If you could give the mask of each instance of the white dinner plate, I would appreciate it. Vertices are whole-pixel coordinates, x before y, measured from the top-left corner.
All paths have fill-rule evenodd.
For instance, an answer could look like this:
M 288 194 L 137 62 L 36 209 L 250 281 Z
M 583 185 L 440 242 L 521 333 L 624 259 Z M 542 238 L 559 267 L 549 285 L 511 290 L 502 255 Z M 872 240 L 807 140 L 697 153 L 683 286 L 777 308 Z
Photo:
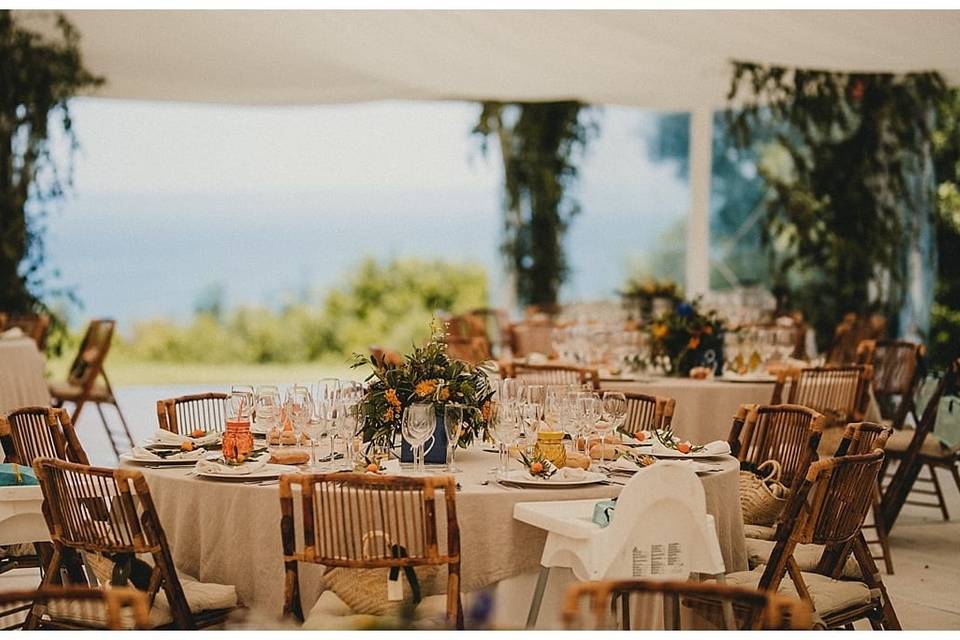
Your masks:
M 512 470 L 502 475 L 498 476 L 498 481 L 502 481 L 511 484 L 542 488 L 582 486 L 593 484 L 606 481 L 608 477 L 604 474 L 595 472 L 587 472 L 588 477 L 578 480 L 544 480 L 531 477 L 525 470 Z
M 269 479 L 276 478 L 283 474 L 296 473 L 300 471 L 297 467 L 286 465 L 268 463 L 259 469 L 245 474 L 228 474 L 214 473 L 203 471 L 196 471 L 196 475 L 210 479 L 232 481 L 241 481 Z
M 699 459 L 717 458 L 729 455 L 725 453 L 710 453 L 705 451 L 691 452 L 686 454 L 673 450 L 659 450 L 648 452 L 652 457 L 659 458 Z
M 157 459 L 143 459 L 135 458 L 129 451 L 118 456 L 120 461 L 137 465 L 154 466 L 178 466 L 195 465 L 199 458 L 183 459 L 169 459 L 165 458 Z M 217 452 L 208 452 L 204 459 L 212 459 L 221 455 Z

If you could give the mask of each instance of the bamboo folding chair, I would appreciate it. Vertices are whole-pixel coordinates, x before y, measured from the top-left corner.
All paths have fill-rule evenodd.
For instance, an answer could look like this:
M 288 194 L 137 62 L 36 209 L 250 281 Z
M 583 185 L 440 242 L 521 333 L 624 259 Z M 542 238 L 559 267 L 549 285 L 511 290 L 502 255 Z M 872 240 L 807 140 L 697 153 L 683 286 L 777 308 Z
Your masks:
M 71 417 L 72 424 L 76 424 L 84 406 L 88 401 L 95 404 L 115 454 L 118 458 L 120 452 L 133 447 L 133 441 L 124 416 L 117 402 L 103 365 L 110 348 L 115 325 L 113 320 L 101 319 L 91 321 L 81 343 L 79 351 L 72 364 L 66 382 L 50 383 L 49 388 L 54 406 L 61 407 L 66 402 L 73 402 L 74 408 Z M 112 405 L 116 410 L 122 424 L 122 433 L 118 433 L 111 429 L 102 410 L 102 404 Z M 103 384 L 96 382 L 102 376 Z M 119 441 L 125 439 L 125 444 Z
M 451 628 L 464 628 L 460 591 L 460 539 L 456 508 L 456 482 L 452 476 L 416 477 L 387 477 L 371 475 L 338 473 L 334 474 L 289 474 L 280 478 L 281 531 L 286 579 L 283 615 L 304 621 L 299 582 L 299 563 L 359 569 L 447 566 L 446 599 L 446 623 Z M 438 500 L 442 500 L 446 517 L 446 548 L 442 551 L 438 536 Z M 297 534 L 293 487 L 299 487 L 302 535 Z M 297 543 L 302 536 L 303 547 Z
M 593 390 L 600 390 L 598 369 L 548 363 L 540 364 L 509 363 L 501 367 L 503 378 L 517 378 L 529 384 L 552 385 L 567 385 L 588 386 Z
M 223 432 L 225 428 L 226 412 L 226 400 L 229 394 L 217 392 L 202 393 L 158 400 L 156 404 L 159 428 L 163 430 L 182 435 L 188 435 L 195 430 L 202 430 L 208 432 Z
M 72 570 L 71 581 L 83 580 L 82 572 L 77 572 L 78 554 L 85 554 L 87 563 L 95 567 L 106 562 L 129 562 L 132 570 L 136 554 L 149 554 L 154 562 L 142 587 L 152 604 L 160 589 L 164 592 L 172 621 L 160 626 L 179 629 L 194 629 L 221 623 L 234 607 L 192 613 L 172 559 L 168 544 L 146 482 L 142 474 L 134 470 L 98 468 L 46 458 L 34 460 L 33 466 L 44 496 L 45 510 L 54 551 L 40 586 L 48 587 L 59 577 L 61 567 Z M 59 619 L 46 623 L 66 627 L 83 627 L 84 623 L 71 619 Z M 24 628 L 34 628 L 39 621 L 38 613 L 35 609 L 28 618 Z
M 445 341 L 448 355 L 452 358 L 465 361 L 472 364 L 476 364 L 492 359 L 492 352 L 490 344 L 487 338 L 479 336 L 469 337 L 464 337 L 446 336 Z
M 740 461 L 741 470 L 757 473 L 758 466 L 768 460 L 776 460 L 781 466 L 781 482 L 788 487 L 793 487 L 800 482 L 805 475 L 811 463 L 817 459 L 817 451 L 824 425 L 824 417 L 816 411 L 807 407 L 787 404 L 773 405 L 760 405 L 746 404 L 740 406 L 734 418 L 728 438 L 731 453 Z
M 883 418 L 889 420 L 894 429 L 902 429 L 908 415 L 912 416 L 915 424 L 920 421 L 916 411 L 914 395 L 921 377 L 924 348 L 922 344 L 905 341 L 876 341 L 873 360 L 874 374 L 872 381 L 872 389 L 880 407 Z
M 130 629 L 144 630 L 149 628 L 149 602 L 146 594 L 133 588 L 118 587 L 109 589 L 85 587 L 61 587 L 49 586 L 35 590 L 24 590 L 0 592 L 0 630 L 11 630 L 20 628 L 31 610 L 37 610 L 39 628 L 43 626 L 43 617 L 65 611 L 74 617 L 95 621 L 103 621 L 103 629 L 115 630 Z
M 660 396 L 654 396 L 641 393 L 624 393 L 626 400 L 626 410 L 624 428 L 628 433 L 635 433 L 639 431 L 649 431 L 668 428 L 671 424 L 675 411 L 676 403 L 674 399 Z
M 894 433 L 887 445 L 888 460 L 898 462 L 895 471 L 882 492 L 882 516 L 888 530 L 892 528 L 904 504 L 927 507 L 939 508 L 944 520 L 949 519 L 945 498 L 936 472 L 936 468 L 943 468 L 950 472 L 960 491 L 960 476 L 957 466 L 960 461 L 960 448 L 948 449 L 933 437 L 940 401 L 948 389 L 960 387 L 960 358 L 953 361 L 938 383 L 914 429 L 902 429 Z M 937 503 L 908 499 L 912 496 L 934 496 Z M 918 481 L 931 485 L 933 489 L 922 489 L 915 486 Z M 930 478 L 920 477 L 920 471 L 926 467 L 930 473 Z
M 64 409 L 50 407 L 26 407 L 12 412 L 5 417 L 0 416 L 0 431 L 9 430 L 13 448 L 14 462 L 30 467 L 36 458 L 46 457 L 84 464 L 89 464 L 88 458 L 77 436 L 68 414 Z
M 632 597 L 637 596 L 642 605 L 649 603 L 649 609 L 655 609 L 660 602 L 679 602 L 694 597 L 722 604 L 710 619 L 718 619 L 723 604 L 730 603 L 739 628 L 766 630 L 809 630 L 812 625 L 810 605 L 799 599 L 746 588 L 729 586 L 712 582 L 640 580 L 615 580 L 617 581 L 579 582 L 568 587 L 564 597 L 562 613 L 565 628 L 569 630 L 599 630 L 608 629 L 631 630 Z M 587 606 L 586 616 L 582 610 L 584 600 Z M 652 623 L 640 628 L 652 628 Z
M 736 572 L 726 576 L 726 584 L 736 586 L 752 586 L 771 593 L 795 594 L 812 605 L 816 623 L 829 629 L 850 628 L 855 621 L 866 619 L 874 629 L 901 629 L 895 611 L 865 542 L 861 528 L 872 501 L 872 489 L 876 482 L 883 458 L 881 449 L 865 455 L 847 455 L 814 462 L 798 488 L 792 493 L 777 529 L 774 547 L 766 564 L 751 571 Z M 803 571 L 794 555 L 798 545 L 820 545 L 823 549 L 814 571 Z M 862 580 L 839 580 L 850 551 L 855 558 Z
M 42 352 L 45 348 L 47 336 L 50 325 L 50 318 L 47 314 L 39 313 L 28 313 L 26 314 L 15 314 L 7 316 L 5 322 L 0 322 L 0 330 L 7 330 L 15 327 L 19 327 L 23 331 L 24 335 L 32 339 L 36 344 L 38 349 Z
M 514 357 L 526 357 L 533 353 L 538 353 L 549 357 L 553 351 L 553 324 L 548 320 L 527 320 L 513 324 L 510 328 L 512 351 Z
M 869 398 L 869 386 L 873 371 L 872 365 L 852 365 L 832 367 L 818 367 L 798 369 L 787 369 L 779 373 L 774 389 L 771 404 L 786 403 L 808 407 L 824 415 L 826 421 L 825 428 L 844 425 L 862 420 Z M 788 392 L 784 398 L 785 388 Z

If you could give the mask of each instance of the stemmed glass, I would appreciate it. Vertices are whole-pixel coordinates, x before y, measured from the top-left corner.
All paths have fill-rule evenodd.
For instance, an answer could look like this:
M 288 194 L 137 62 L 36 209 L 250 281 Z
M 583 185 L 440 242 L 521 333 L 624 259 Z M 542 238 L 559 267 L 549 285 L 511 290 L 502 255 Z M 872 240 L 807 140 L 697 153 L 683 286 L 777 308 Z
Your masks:
M 435 425 L 435 411 L 433 403 L 413 403 L 404 410 L 402 421 L 402 436 L 411 446 L 414 456 L 414 470 L 422 473 L 426 472 L 423 446 L 433 432 Z
M 335 403 L 335 419 L 336 429 L 339 437 L 346 442 L 345 455 L 348 469 L 353 470 L 355 456 L 354 447 L 359 421 L 359 406 L 355 399 L 341 397 Z
M 534 422 L 532 426 L 532 432 L 539 431 L 540 423 L 543 419 L 544 413 L 544 406 L 547 394 L 547 389 L 544 385 L 532 384 L 526 386 L 525 393 L 527 402 Z
M 502 476 L 507 472 L 509 460 L 509 449 L 516 439 L 519 431 L 514 409 L 508 405 L 500 403 L 492 403 L 490 412 L 489 421 L 499 445 L 499 472 Z
M 257 390 L 254 402 L 254 412 L 253 421 L 254 431 L 258 433 L 268 433 L 280 426 L 280 414 L 282 405 L 278 388 L 274 385 L 262 385 Z
M 311 391 L 314 401 L 314 419 L 317 424 L 317 438 L 326 438 L 329 445 L 329 459 L 331 463 L 335 458 L 334 436 L 336 430 L 335 426 L 336 408 L 334 403 L 340 394 L 340 380 L 336 378 L 323 378 L 311 386 Z
M 601 401 L 592 393 L 581 393 L 577 399 L 576 411 L 578 426 L 578 436 L 584 439 L 585 452 L 589 454 L 589 436 L 591 432 L 595 427 L 601 412 Z
M 288 392 L 284 406 L 287 419 L 289 419 L 295 435 L 297 443 L 299 444 L 301 436 L 312 416 L 313 410 L 313 404 L 308 387 L 300 385 L 293 385 Z
M 611 430 L 615 432 L 622 425 L 626 415 L 626 399 L 624 394 L 620 392 L 607 391 L 603 393 L 602 402 L 602 414 L 603 420 L 597 423 L 596 429 L 600 436 L 601 444 L 603 444 L 606 433 Z M 605 451 L 601 446 L 601 462 L 605 462 Z
M 470 411 L 472 409 L 461 404 L 449 403 L 444 408 L 444 423 L 447 439 L 447 448 L 446 455 L 448 472 L 452 473 L 459 472 L 461 469 L 455 464 L 455 451 L 464 427 L 465 419 L 465 412 Z

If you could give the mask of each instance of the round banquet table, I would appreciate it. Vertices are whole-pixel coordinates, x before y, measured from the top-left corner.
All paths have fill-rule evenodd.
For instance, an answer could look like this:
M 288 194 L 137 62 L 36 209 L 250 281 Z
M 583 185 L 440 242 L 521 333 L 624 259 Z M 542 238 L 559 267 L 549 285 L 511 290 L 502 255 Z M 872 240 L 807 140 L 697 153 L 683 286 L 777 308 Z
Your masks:
M 33 340 L 27 337 L 18 337 L 14 338 L 0 338 L 0 414 L 5 414 L 23 406 L 46 406 L 50 404 L 50 398 L 44 374 L 45 363 Z
M 203 581 L 235 585 L 242 602 L 266 616 L 279 617 L 283 605 L 284 577 L 280 531 L 280 505 L 277 485 L 244 484 L 235 480 L 211 480 L 191 475 L 192 467 L 158 468 L 139 466 L 147 481 L 178 569 Z M 476 446 L 458 453 L 457 461 L 464 470 L 456 475 L 461 488 L 457 494 L 457 511 L 460 530 L 462 591 L 466 594 L 524 575 L 535 575 L 547 533 L 512 519 L 514 504 L 523 501 L 572 500 L 613 497 L 620 491 L 621 485 L 594 485 L 573 489 L 521 489 L 481 483 L 492 478 L 491 472 L 497 463 L 497 455 Z M 738 462 L 729 456 L 722 459 L 723 470 L 702 476 L 708 512 L 714 517 L 727 572 L 748 569 L 738 490 Z M 319 595 L 320 566 L 301 566 L 301 588 L 304 611 L 309 610 Z M 513 598 L 522 600 L 523 617 L 532 594 L 532 586 Z M 523 626 L 524 618 L 505 620 L 497 615 L 498 623 L 516 627 Z M 445 528 L 444 518 L 438 517 L 441 529 Z
M 765 381 L 735 382 L 712 379 L 701 380 L 688 378 L 663 377 L 645 381 L 604 380 L 601 385 L 602 389 L 629 392 L 637 392 L 668 397 L 677 401 L 672 423 L 674 430 L 680 437 L 702 443 L 727 439 L 733 418 L 741 404 L 770 404 L 775 383 Z

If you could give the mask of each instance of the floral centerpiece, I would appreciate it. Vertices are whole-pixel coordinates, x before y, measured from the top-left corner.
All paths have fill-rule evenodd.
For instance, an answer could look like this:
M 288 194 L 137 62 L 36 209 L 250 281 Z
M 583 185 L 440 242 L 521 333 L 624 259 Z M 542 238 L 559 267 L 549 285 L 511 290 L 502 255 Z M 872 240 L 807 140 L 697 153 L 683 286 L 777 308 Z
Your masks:
M 670 280 L 659 280 L 652 278 L 633 278 L 629 279 L 619 293 L 623 299 L 625 304 L 636 309 L 641 317 L 647 317 L 661 315 L 683 299 L 678 284 Z
M 707 367 L 717 374 L 722 373 L 723 357 L 723 341 L 724 321 L 714 310 L 703 312 L 698 299 L 692 301 L 679 303 L 670 311 L 650 323 L 649 327 L 652 358 L 669 359 L 670 374 L 687 377 L 693 367 Z
M 442 330 L 435 323 L 432 335 L 428 342 L 404 357 L 388 353 L 382 360 L 357 354 L 353 367 L 371 366 L 373 370 L 366 379 L 366 392 L 359 406 L 363 422 L 362 436 L 364 441 L 392 447 L 401 431 L 401 423 L 404 409 L 412 403 L 431 402 L 435 404 L 438 418 L 438 440 L 446 441 L 443 425 L 443 406 L 448 403 L 456 403 L 475 410 L 464 412 L 464 426 L 457 445 L 463 447 L 468 446 L 474 438 L 486 435 L 493 391 L 487 373 L 482 368 L 448 356 Z M 439 441 L 434 447 L 442 456 L 445 450 Z

